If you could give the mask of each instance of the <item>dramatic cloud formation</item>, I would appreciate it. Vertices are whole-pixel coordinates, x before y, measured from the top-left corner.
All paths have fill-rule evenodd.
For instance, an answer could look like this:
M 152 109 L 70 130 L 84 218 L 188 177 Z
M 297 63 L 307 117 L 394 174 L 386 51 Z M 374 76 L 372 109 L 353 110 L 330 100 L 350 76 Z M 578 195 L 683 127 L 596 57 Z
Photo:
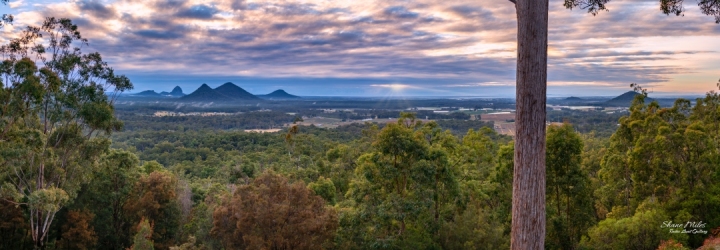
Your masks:
M 68 17 L 79 25 L 84 36 L 90 40 L 90 50 L 99 50 L 117 70 L 130 76 L 139 91 L 145 89 L 168 90 L 178 84 L 189 92 L 204 82 L 214 86 L 231 80 L 254 93 L 268 92 L 279 87 L 301 95 L 381 95 L 385 93 L 416 95 L 512 95 L 514 91 L 516 32 L 515 9 L 509 1 L 364 0 L 360 1 L 290 0 L 114 0 L 42 1 L 25 0 L 10 2 L 18 23 L 4 28 L 3 38 L 8 39 L 18 29 L 30 24 L 38 24 L 45 16 Z M 581 91 L 588 95 L 622 93 L 634 82 L 653 87 L 655 91 L 700 93 L 710 90 L 719 77 L 720 25 L 715 24 L 713 18 L 702 15 L 697 7 L 688 1 L 684 17 L 665 16 L 660 12 L 656 1 L 634 0 L 611 0 L 609 10 L 593 17 L 582 10 L 565 10 L 561 2 L 551 1 L 549 60 L 549 93 L 560 95 Z

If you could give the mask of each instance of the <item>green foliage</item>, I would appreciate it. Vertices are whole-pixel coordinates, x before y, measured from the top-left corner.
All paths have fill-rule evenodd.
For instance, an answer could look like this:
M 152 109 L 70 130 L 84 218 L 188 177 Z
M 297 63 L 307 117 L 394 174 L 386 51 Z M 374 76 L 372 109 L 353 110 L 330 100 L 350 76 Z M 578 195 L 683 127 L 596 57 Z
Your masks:
M 50 187 L 52 188 L 40 189 L 32 192 L 27 198 L 27 204 L 29 209 L 42 212 L 50 213 L 58 211 L 65 205 L 69 199 L 68 194 L 64 190 L 54 187 Z
M 186 223 L 182 226 L 182 235 L 187 235 L 190 242 L 190 237 L 194 238 L 208 249 L 221 249 L 221 244 L 218 239 L 211 236 L 211 232 L 213 225 L 213 213 L 217 207 L 221 205 L 222 198 L 231 195 L 226 187 L 220 184 L 211 182 L 208 178 L 194 182 L 191 185 L 193 196 L 193 201 L 195 204 L 190 213 L 190 217 Z
M 604 111 L 597 111 L 593 110 L 587 111 L 565 109 L 561 110 L 549 110 L 547 113 L 547 121 L 552 122 L 566 122 L 572 124 L 576 131 L 580 133 L 587 134 L 592 133 L 599 137 L 605 138 L 606 137 L 610 137 L 616 130 L 618 121 L 623 115 L 627 115 L 627 111 L 613 111 L 609 114 Z M 629 101 L 622 105 L 626 106 L 631 102 Z
M 148 220 L 143 218 L 140 222 L 137 227 L 137 232 L 133 238 L 133 245 L 129 248 L 132 250 L 154 250 L 154 244 L 152 240 L 153 232 L 153 226 Z
M 594 222 L 595 216 L 591 186 L 589 175 L 581 168 L 583 144 L 581 137 L 575 132 L 570 124 L 565 123 L 561 126 L 549 126 L 547 132 L 546 149 L 546 204 L 547 232 L 546 248 L 553 249 L 576 249 L 582 235 L 586 235 L 586 231 Z
M 131 215 L 127 214 L 123 207 L 129 200 L 132 194 L 134 185 L 140 177 L 142 171 L 138 166 L 139 159 L 133 153 L 122 150 L 112 150 L 102 158 L 100 170 L 95 173 L 95 178 L 82 189 L 73 206 L 90 211 L 95 215 L 92 225 L 96 229 L 99 245 L 106 249 L 114 249 L 118 250 L 127 248 L 131 245 L 130 229 L 137 223 Z
M 587 249 L 654 249 L 661 244 L 661 240 L 674 239 L 680 242 L 685 242 L 687 238 L 687 234 L 672 233 L 666 228 L 661 228 L 662 222 L 672 220 L 662 209 L 653 208 L 645 210 L 639 210 L 631 217 L 619 219 L 609 218 L 600 222 L 599 224 L 588 231 L 588 236 L 583 238 L 581 243 L 581 247 Z
M 412 242 L 420 237 L 435 236 L 440 225 L 441 215 L 448 211 L 446 206 L 454 205 L 459 197 L 458 183 L 455 177 L 458 171 L 456 164 L 450 164 L 447 150 L 455 147 L 456 139 L 448 132 L 442 132 L 435 123 L 422 124 L 411 114 L 401 113 L 401 117 L 396 124 L 388 124 L 374 138 L 371 151 L 363 155 L 357 160 L 356 177 L 351 183 L 346 197 L 352 201 L 355 207 L 351 214 L 344 215 L 352 218 L 344 217 L 344 222 L 356 223 L 353 229 L 344 224 L 342 229 L 358 230 L 355 234 L 361 236 L 354 239 L 356 246 L 363 248 L 412 248 Z
M 709 92 L 704 99 L 696 99 L 696 105 L 692 106 L 688 100 L 678 99 L 672 108 L 660 108 L 656 102 L 648 104 L 643 103 L 644 95 L 638 95 L 630 108 L 631 112 L 629 116 L 621 118 L 618 130 L 611 138 L 609 147 L 602 161 L 599 173 L 602 185 L 596 192 L 602 209 L 609 211 L 607 218 L 620 219 L 634 214 L 639 204 L 647 200 L 658 202 L 671 217 L 681 217 L 690 216 L 689 220 L 706 222 L 712 228 L 719 226 L 720 211 L 716 209 L 720 204 L 720 192 L 718 171 L 720 171 L 720 128 L 717 121 L 720 120 L 720 98 L 717 93 Z M 692 234 L 689 240 L 689 247 L 698 247 L 706 235 Z
M 493 211 L 487 208 L 480 208 L 471 203 L 462 213 L 455 217 L 453 221 L 443 223 L 439 231 L 439 242 L 443 249 L 505 249 L 509 248 L 509 239 L 506 234 L 506 227 L 505 222 L 501 220 L 494 220 L 492 215 Z
M 138 110 L 119 110 L 119 114 L 123 116 L 124 125 L 125 131 L 138 131 L 145 130 L 166 131 L 170 130 L 180 132 L 218 130 L 262 129 L 273 128 L 278 128 L 293 121 L 293 116 L 287 114 L 283 112 L 272 111 L 270 112 L 245 112 L 241 114 L 237 114 L 217 116 L 169 116 L 157 117 L 153 116 L 154 112 L 147 114 L 144 113 L 138 114 Z M 174 107 L 168 110 L 174 112 L 182 112 L 183 110 L 176 110 Z M 237 109 L 227 111 L 234 112 L 238 112 Z
M 312 183 L 308 184 L 308 188 L 312 190 L 316 194 L 323 198 L 327 202 L 331 205 L 334 205 L 336 201 L 336 189 L 334 184 L 331 179 L 320 176 L 317 181 Z
M 190 236 L 187 242 L 179 246 L 171 247 L 168 249 L 173 250 L 199 250 L 204 249 L 204 246 L 196 246 L 196 240 L 194 236 Z
M 28 209 L 31 233 L 37 247 L 44 247 L 50 227 L 57 212 L 73 200 L 81 186 L 89 181 L 97 169 L 100 156 L 106 152 L 111 142 L 104 136 L 120 129 L 122 124 L 113 114 L 113 103 L 117 94 L 132 88 L 132 83 L 124 76 L 116 75 L 98 53 L 82 54 L 80 47 L 88 43 L 69 19 L 47 18 L 40 27 L 29 27 L 17 38 L 2 46 L 3 61 L 0 65 L 1 86 L 0 91 L 0 178 L 2 182 L 2 193 Z M 39 68 L 31 58 L 35 58 L 43 67 Z M 42 36 L 47 43 L 37 43 Z
M 141 168 L 142 168 L 143 173 L 148 174 L 150 174 L 157 171 L 164 171 L 165 169 L 161 164 L 156 161 L 148 161 L 143 164 Z
M 247 133 L 240 131 L 220 131 L 198 128 L 170 131 L 139 123 L 134 131 L 114 133 L 114 150 L 106 151 L 96 158 L 99 164 L 87 178 L 94 177 L 65 199 L 61 192 L 46 191 L 33 196 L 39 207 L 85 210 L 96 215 L 85 228 L 93 228 L 98 238 L 97 245 L 112 249 L 126 249 L 139 229 L 133 227 L 144 217 L 154 230 L 147 238 L 152 247 L 160 249 L 207 249 L 268 248 L 292 241 L 292 249 L 507 249 L 510 244 L 510 233 L 514 143 L 490 128 L 479 126 L 471 129 L 461 138 L 451 131 L 441 129 L 443 122 L 422 122 L 409 113 L 401 113 L 398 122 L 344 126 L 334 129 L 298 126 L 288 133 Z M 720 100 L 712 92 L 693 106 L 682 99 L 669 109 L 636 101 L 612 138 L 605 138 L 602 133 L 578 134 L 584 124 L 548 127 L 547 150 L 547 249 L 639 249 L 670 248 L 683 244 L 694 248 L 715 243 L 705 234 L 672 234 L 660 226 L 665 221 L 704 221 L 709 227 L 718 227 L 720 196 L 718 155 Z M 21 248 L 28 242 L 27 233 L 2 221 L 27 220 L 25 212 L 8 209 L 8 215 L 0 216 L 0 235 L 20 242 L 0 243 L 2 247 Z M 76 148 L 83 139 L 82 129 L 68 127 L 52 133 L 65 138 L 58 144 Z M 26 148 L 45 146 L 42 132 L 22 131 Z M 29 202 L 29 197 L 18 192 L 10 181 L 0 190 L 7 199 Z M 63 233 L 74 231 L 57 225 L 49 246 L 62 246 Z M 98 140 L 85 146 L 88 151 L 103 149 L 106 142 Z M 69 215 L 62 210 L 59 221 L 64 225 Z M 3 154 L 22 154 L 15 147 Z M 297 232 L 312 232 L 317 236 L 309 237 Z M 99 106 L 97 116 L 102 116 L 103 108 Z M 462 128 L 466 124 L 451 120 Z

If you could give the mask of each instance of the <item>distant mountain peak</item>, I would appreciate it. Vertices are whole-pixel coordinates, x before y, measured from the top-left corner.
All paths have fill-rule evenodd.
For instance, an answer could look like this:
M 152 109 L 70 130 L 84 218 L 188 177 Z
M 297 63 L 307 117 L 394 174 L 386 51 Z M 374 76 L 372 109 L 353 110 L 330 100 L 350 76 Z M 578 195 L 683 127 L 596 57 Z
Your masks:
M 179 86 L 175 86 L 171 92 L 168 94 L 175 96 L 181 96 L 185 95 L 182 90 Z
M 191 93 L 180 98 L 183 100 L 208 102 L 219 101 L 226 101 L 232 99 L 214 90 L 206 84 L 204 82 L 198 89 Z
M 236 85 L 231 82 L 228 82 L 214 89 L 204 83 L 196 90 L 192 93 L 182 97 L 183 100 L 194 101 L 210 102 L 219 101 L 233 101 L 254 100 L 259 98 L 249 93 L 240 87 Z
M 612 100 L 619 99 L 627 99 L 631 100 L 635 98 L 635 96 L 640 95 L 642 94 L 634 91 L 628 91 L 624 93 L 612 99 Z
M 624 93 L 606 102 L 606 103 L 610 105 L 621 106 L 629 106 L 637 95 L 641 95 L 642 94 L 634 91 L 628 91 Z M 647 97 L 645 100 L 646 104 L 648 102 L 652 102 L 654 99 Z
M 147 90 L 136 94 L 134 95 L 141 96 L 159 96 L 161 95 L 157 93 L 153 90 Z
M 300 97 L 293 95 L 292 95 L 288 93 L 282 89 L 278 89 L 266 95 L 262 95 L 261 97 L 269 99 L 299 99 Z
M 234 99 L 242 100 L 257 99 L 258 97 L 246 91 L 240 87 L 231 82 L 227 82 L 222 85 L 214 89 L 224 95 L 225 95 Z

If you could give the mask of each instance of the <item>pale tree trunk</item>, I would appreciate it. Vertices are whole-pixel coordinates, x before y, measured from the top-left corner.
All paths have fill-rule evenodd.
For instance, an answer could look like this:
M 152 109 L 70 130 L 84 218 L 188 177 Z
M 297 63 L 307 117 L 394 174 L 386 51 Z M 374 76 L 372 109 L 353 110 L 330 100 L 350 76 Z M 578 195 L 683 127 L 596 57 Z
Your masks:
M 35 244 L 34 249 L 44 249 L 46 248 L 45 244 L 47 240 L 47 236 L 52 222 L 56 213 L 47 211 L 44 212 L 37 209 L 30 209 L 31 235 L 33 240 Z
M 548 4 L 548 0 L 517 0 L 516 7 L 518 26 L 516 105 L 514 166 L 512 212 L 511 249 L 531 250 L 544 248 L 546 219 L 545 214 L 545 141 L 547 66 Z

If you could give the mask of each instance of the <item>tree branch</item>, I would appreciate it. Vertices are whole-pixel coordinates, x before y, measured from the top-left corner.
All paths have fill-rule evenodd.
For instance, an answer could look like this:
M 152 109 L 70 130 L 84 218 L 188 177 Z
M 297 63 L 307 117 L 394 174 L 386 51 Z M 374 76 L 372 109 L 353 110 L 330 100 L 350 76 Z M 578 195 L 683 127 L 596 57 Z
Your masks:
M 27 203 L 15 202 L 15 201 L 4 198 L 0 198 L 0 200 L 19 206 L 20 205 L 27 205 Z
M 516 1 L 517 0 L 509 0 L 511 3 L 516 4 L 517 4 Z

